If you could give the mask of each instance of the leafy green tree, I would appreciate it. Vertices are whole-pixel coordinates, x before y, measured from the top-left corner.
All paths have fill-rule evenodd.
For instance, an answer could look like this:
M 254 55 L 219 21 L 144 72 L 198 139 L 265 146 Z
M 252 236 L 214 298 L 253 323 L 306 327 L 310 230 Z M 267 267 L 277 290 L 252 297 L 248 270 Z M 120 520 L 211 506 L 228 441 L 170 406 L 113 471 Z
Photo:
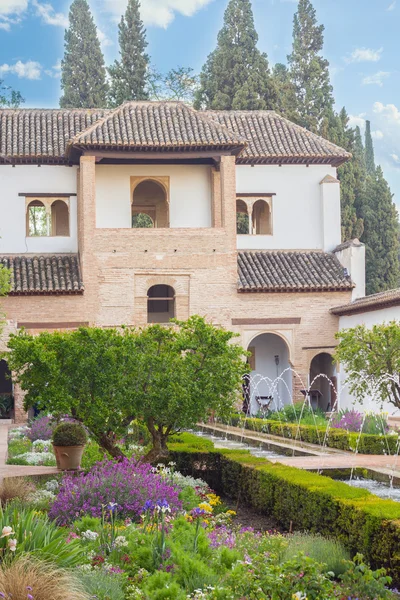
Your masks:
M 198 89 L 199 83 L 199 78 L 191 67 L 184 67 L 180 66 L 171 70 L 164 75 L 153 70 L 151 72 L 149 86 L 151 99 L 157 100 L 174 101 L 182 101 L 190 104 L 194 104 L 195 95 Z
M 399 280 L 399 251 L 398 228 L 398 215 L 391 191 L 379 165 L 373 175 L 368 176 L 366 184 L 366 194 L 364 228 L 362 239 L 366 246 L 366 284 L 367 294 L 376 293 L 397 287 Z
M 373 175 L 376 167 L 375 162 L 374 150 L 372 137 L 371 132 L 371 123 L 367 119 L 366 123 L 365 140 L 365 160 L 367 172 L 368 175 Z
M 20 92 L 13 89 L 9 86 L 6 85 L 2 79 L 0 79 L 0 108 L 17 108 L 25 102 L 25 101 Z
M 293 47 L 292 52 L 288 57 L 291 78 L 296 91 L 297 105 L 296 111 L 299 116 L 299 123 L 311 131 L 319 133 L 325 120 L 330 118 L 333 111 L 333 89 L 330 82 L 328 61 L 321 56 L 324 42 L 324 26 L 317 24 L 316 12 L 309 0 L 299 0 L 298 9 L 294 16 L 293 39 Z
M 393 321 L 387 324 L 381 324 L 368 328 L 364 325 L 360 325 L 354 328 L 341 331 L 336 335 L 340 342 L 335 352 L 335 359 L 344 365 L 349 383 L 349 390 L 361 403 L 366 395 L 375 395 L 379 401 L 392 403 L 396 408 L 400 408 L 400 322 Z
M 42 333 L 38 336 L 32 336 L 22 331 L 10 338 L 8 360 L 10 368 L 25 391 L 25 409 L 37 404 L 39 409 L 56 414 L 70 414 L 87 426 L 95 440 L 114 457 L 119 458 L 124 455 L 116 442 L 125 435 L 127 426 L 136 418 L 141 419 L 147 427 L 153 440 L 153 447 L 146 459 L 152 461 L 167 453 L 167 440 L 170 435 L 193 426 L 213 410 L 223 415 L 230 411 L 241 388 L 241 379 L 246 367 L 242 357 L 247 353 L 239 346 L 230 342 L 236 335 L 207 323 L 203 318 L 195 316 L 184 322 L 177 322 L 175 327 L 153 325 L 141 330 L 125 328 L 121 330 L 93 328 L 84 328 L 71 332 Z
M 250 0 L 230 0 L 225 13 L 223 26 L 218 35 L 217 47 L 209 56 L 202 70 L 200 77 L 200 86 L 195 97 L 195 109 L 203 108 L 217 110 L 232 110 L 269 109 L 275 107 L 275 91 L 271 76 L 266 53 L 261 53 L 257 47 L 258 37 L 254 24 L 254 19 Z
M 112 106 L 119 106 L 127 101 L 134 100 L 148 100 L 148 94 L 147 90 L 149 71 L 149 57 L 146 51 L 148 44 L 146 38 L 146 31 L 140 16 L 140 4 L 139 0 L 129 0 L 125 15 L 122 16 L 119 27 L 120 60 L 116 60 L 113 65 L 108 68 L 111 80 L 110 91 L 110 101 Z
M 69 15 L 69 27 L 65 32 L 65 53 L 62 61 L 61 80 L 61 86 L 63 94 L 60 100 L 60 108 L 93 108 L 106 106 L 108 86 L 106 80 L 106 71 L 96 27 L 87 0 L 74 0 L 71 5 Z
M 280 63 L 276 63 L 273 69 L 272 76 L 273 84 L 276 91 L 276 109 L 279 113 L 295 123 L 299 123 L 299 116 L 297 113 L 297 106 L 298 106 L 296 94 L 296 89 L 293 82 L 292 82 L 290 73 L 286 65 Z

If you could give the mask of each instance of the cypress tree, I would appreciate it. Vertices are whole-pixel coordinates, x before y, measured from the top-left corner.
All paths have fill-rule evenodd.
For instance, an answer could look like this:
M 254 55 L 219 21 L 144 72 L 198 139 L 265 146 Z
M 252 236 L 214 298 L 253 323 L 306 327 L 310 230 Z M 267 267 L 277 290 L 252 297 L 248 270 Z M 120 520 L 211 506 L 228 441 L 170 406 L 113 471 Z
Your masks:
M 275 108 L 275 93 L 272 82 L 267 55 L 260 52 L 257 47 L 258 37 L 254 24 L 254 19 L 250 0 L 230 0 L 225 13 L 223 26 L 218 35 L 217 47 L 209 56 L 202 70 L 200 77 L 200 86 L 195 99 L 195 109 L 204 108 L 218 110 L 242 110 Z
M 382 169 L 379 165 L 373 174 L 367 177 L 366 188 L 367 197 L 366 202 L 365 228 L 362 240 L 366 245 L 366 289 L 368 295 L 397 287 L 399 282 L 399 251 L 398 228 L 398 215 L 389 186 L 384 177 Z
M 149 57 L 146 53 L 146 49 L 148 45 L 146 38 L 146 31 L 140 16 L 140 4 L 139 0 L 129 0 L 125 15 L 122 16 L 119 27 L 120 60 L 116 60 L 113 65 L 108 68 L 111 79 L 110 92 L 110 102 L 112 106 L 118 106 L 127 101 L 132 100 L 146 100 L 149 96 L 146 88 L 148 79 Z
M 366 164 L 367 174 L 370 175 L 374 174 L 376 168 L 375 163 L 374 150 L 372 137 L 371 132 L 371 125 L 370 121 L 366 121 L 365 142 L 365 160 Z
M 366 199 L 366 181 L 367 175 L 365 157 L 365 152 L 360 128 L 357 126 L 355 130 L 353 153 L 353 157 L 352 161 L 354 166 L 355 178 L 355 208 L 358 216 L 364 220 L 366 211 L 365 207 Z
M 107 96 L 106 70 L 96 27 L 87 0 L 74 0 L 70 8 L 69 17 L 69 27 L 65 32 L 65 53 L 62 61 L 61 80 L 61 87 L 64 93 L 60 99 L 60 108 L 93 108 L 106 106 Z
M 328 61 L 321 56 L 324 42 L 324 26 L 317 23 L 316 12 L 309 0 L 299 0 L 298 9 L 294 17 L 293 36 L 293 46 L 292 53 L 288 56 L 291 78 L 296 90 L 297 104 L 297 112 L 300 118 L 300 124 L 315 133 L 320 133 L 325 119 L 329 120 L 333 110 L 333 89 L 330 82 Z
M 273 67 L 272 78 L 276 93 L 277 100 L 276 104 L 276 108 L 279 113 L 295 123 L 299 123 L 299 117 L 297 113 L 297 102 L 295 86 L 291 80 L 290 73 L 285 64 L 278 63 Z

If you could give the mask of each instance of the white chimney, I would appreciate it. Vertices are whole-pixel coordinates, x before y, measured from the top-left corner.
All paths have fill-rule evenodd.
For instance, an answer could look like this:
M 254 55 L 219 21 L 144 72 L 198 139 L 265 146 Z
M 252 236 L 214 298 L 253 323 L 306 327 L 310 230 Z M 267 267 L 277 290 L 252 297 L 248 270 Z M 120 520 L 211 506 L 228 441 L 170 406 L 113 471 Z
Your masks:
M 339 245 L 334 251 L 338 259 L 351 277 L 352 280 L 355 285 L 352 294 L 352 301 L 365 296 L 365 282 L 366 278 L 365 271 L 365 245 L 361 243 L 358 239 L 354 239 Z

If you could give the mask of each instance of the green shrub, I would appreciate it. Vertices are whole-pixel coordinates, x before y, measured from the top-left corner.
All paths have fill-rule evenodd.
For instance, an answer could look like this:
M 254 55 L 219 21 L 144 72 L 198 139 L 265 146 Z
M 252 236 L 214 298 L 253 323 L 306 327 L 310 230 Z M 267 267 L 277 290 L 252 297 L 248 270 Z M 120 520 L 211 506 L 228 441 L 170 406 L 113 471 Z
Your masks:
M 18 455 L 24 454 L 25 453 L 31 451 L 32 447 L 32 442 L 27 438 L 9 440 L 8 445 L 8 458 L 11 459 Z
M 90 572 L 82 572 L 79 576 L 80 581 L 84 588 L 90 598 L 95 598 L 98 600 L 124 600 L 125 598 L 124 587 L 125 581 L 122 575 L 110 573 L 100 570 L 94 570 Z
M 234 415 L 231 419 L 230 425 L 241 427 L 249 430 L 268 434 L 290 439 L 295 439 L 303 442 L 321 445 L 325 443 L 326 446 L 347 451 L 355 451 L 358 446 L 358 453 L 365 454 L 389 454 L 394 455 L 397 451 L 398 435 L 389 435 L 385 436 L 381 435 L 350 433 L 341 429 L 329 428 L 328 433 L 325 426 L 321 427 L 312 425 L 289 423 L 269 419 L 243 418 L 239 415 Z
M 385 567 L 398 583 L 400 579 L 400 504 L 390 500 L 383 500 L 363 489 L 359 489 L 317 474 L 267 461 L 253 456 L 248 451 L 228 450 L 218 450 L 196 451 L 192 445 L 174 444 L 171 449 L 171 457 L 177 464 L 177 470 L 183 473 L 202 478 L 221 495 L 232 498 L 274 517 L 277 522 L 287 529 L 292 525 L 295 530 L 308 531 L 339 540 L 352 555 L 361 552 L 374 568 Z
M 52 441 L 55 446 L 82 446 L 86 444 L 87 440 L 87 435 L 86 431 L 82 425 L 78 423 L 74 422 L 61 422 L 55 429 L 53 433 Z
M 325 538 L 318 534 L 299 533 L 299 532 L 287 537 L 288 544 L 283 553 L 283 561 L 291 560 L 295 556 L 301 553 L 325 565 L 324 572 L 333 572 L 336 577 L 344 573 L 348 567 L 345 562 L 350 560 L 350 554 L 341 543 L 336 540 Z
M 91 440 L 86 444 L 81 463 L 81 467 L 85 470 L 88 470 L 92 468 L 95 463 L 101 462 L 105 458 L 110 459 L 111 457 L 107 454 L 105 450 L 100 447 L 94 440 Z

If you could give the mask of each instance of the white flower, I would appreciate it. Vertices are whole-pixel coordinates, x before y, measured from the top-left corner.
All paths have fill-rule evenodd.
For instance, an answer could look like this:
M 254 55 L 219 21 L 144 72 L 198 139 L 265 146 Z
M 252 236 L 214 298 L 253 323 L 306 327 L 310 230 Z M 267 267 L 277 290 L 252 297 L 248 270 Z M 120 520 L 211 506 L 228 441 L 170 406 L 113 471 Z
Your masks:
M 114 540 L 114 544 L 116 548 L 120 548 L 128 546 L 128 542 L 124 536 L 119 536 Z
M 9 539 L 8 542 L 8 546 L 11 552 L 15 552 L 16 551 L 17 541 L 16 539 Z
M 56 466 L 56 460 L 54 454 L 49 452 L 28 452 L 17 456 L 14 458 L 24 461 L 28 465 L 34 465 L 36 466 L 41 465 L 45 462 L 51 466 Z
M 86 530 L 88 531 L 82 532 L 81 537 L 86 540 L 89 541 L 95 541 L 98 537 L 99 534 L 90 530 Z
M 58 491 L 59 487 L 59 485 L 58 481 L 54 479 L 49 481 L 45 484 L 45 487 L 47 491 L 55 492 Z
M 5 526 L 4 528 L 3 526 L 1 538 L 3 538 L 11 535 L 14 534 L 13 528 L 9 526 Z

